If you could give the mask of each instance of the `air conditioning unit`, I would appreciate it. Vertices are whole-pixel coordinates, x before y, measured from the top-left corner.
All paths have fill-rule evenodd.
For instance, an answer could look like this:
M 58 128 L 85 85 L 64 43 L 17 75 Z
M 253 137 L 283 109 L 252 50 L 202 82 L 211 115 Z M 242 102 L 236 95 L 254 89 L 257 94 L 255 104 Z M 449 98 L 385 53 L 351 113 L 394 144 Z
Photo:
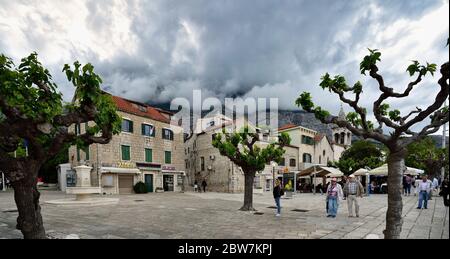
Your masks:
M 208 170 L 212 170 L 212 166 L 208 166 L 207 168 Z
M 212 154 L 210 157 L 211 160 L 214 160 L 215 158 L 214 154 L 213 156 Z

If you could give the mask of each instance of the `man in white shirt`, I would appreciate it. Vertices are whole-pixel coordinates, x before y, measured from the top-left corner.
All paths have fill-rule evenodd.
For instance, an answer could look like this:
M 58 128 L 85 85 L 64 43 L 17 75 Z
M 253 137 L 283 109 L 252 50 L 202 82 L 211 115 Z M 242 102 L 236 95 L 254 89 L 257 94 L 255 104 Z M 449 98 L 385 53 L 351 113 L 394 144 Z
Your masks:
M 434 194 L 435 192 L 436 194 L 440 192 L 438 190 L 439 186 L 439 182 L 437 178 L 435 177 L 434 176 L 432 183 L 432 190 L 430 194 L 430 201 L 431 199 L 431 198 Z
M 419 196 L 419 201 L 417 209 L 423 209 L 421 208 L 427 209 L 427 207 L 428 201 L 432 186 L 432 182 L 429 180 L 428 179 L 426 175 L 425 174 L 422 178 L 422 182 L 421 180 L 416 187 L 417 188 L 417 192 Z M 423 204 L 423 208 L 422 206 Z

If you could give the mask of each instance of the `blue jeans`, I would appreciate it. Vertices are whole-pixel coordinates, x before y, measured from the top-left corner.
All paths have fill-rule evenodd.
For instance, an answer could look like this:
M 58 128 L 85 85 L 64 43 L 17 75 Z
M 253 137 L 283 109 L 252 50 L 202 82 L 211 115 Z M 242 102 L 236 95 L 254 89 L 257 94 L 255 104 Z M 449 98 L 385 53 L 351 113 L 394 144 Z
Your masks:
M 408 183 L 405 187 L 405 195 L 410 195 L 411 191 L 411 185 L 409 184 Z
M 428 197 L 428 193 L 425 191 L 420 191 L 419 196 L 419 201 L 418 208 L 422 208 L 422 204 L 423 202 L 423 207 L 426 208 L 427 208 Z
M 337 201 L 337 197 L 333 197 L 332 196 L 328 197 L 328 215 L 332 216 L 336 216 L 337 215 L 338 205 Z
M 276 197 L 275 200 L 276 205 L 277 209 L 277 213 L 280 214 L 281 212 L 281 210 L 280 197 Z

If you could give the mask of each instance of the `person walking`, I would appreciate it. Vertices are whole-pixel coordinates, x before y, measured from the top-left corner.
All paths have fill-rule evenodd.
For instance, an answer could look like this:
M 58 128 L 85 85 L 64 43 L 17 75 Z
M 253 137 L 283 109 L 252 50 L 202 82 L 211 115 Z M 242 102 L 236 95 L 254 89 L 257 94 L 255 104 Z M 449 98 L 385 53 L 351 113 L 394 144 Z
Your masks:
M 355 179 L 355 176 L 351 175 L 350 175 L 349 179 L 345 185 L 344 188 L 344 193 L 347 193 L 347 203 L 348 207 L 349 217 L 353 217 L 353 203 L 355 206 L 355 213 L 356 217 L 359 217 L 359 206 L 358 202 L 357 197 L 361 197 L 362 199 L 362 195 L 364 192 L 364 188 L 360 182 Z
M 434 193 L 439 193 L 438 188 L 439 190 L 439 182 L 437 178 L 435 176 L 432 181 L 432 190 L 430 194 L 430 200 L 431 200 Z
M 197 180 L 195 180 L 194 185 L 194 192 L 198 192 L 198 184 Z
M 444 202 L 444 206 L 448 207 L 449 205 L 449 193 L 450 195 L 449 188 L 449 179 L 447 178 L 445 178 L 444 181 L 442 181 L 440 193 L 443 197 Z
M 412 181 L 413 181 L 412 177 L 410 175 L 406 175 L 405 180 L 405 196 L 410 196 L 411 192 Z
M 281 186 L 280 180 L 277 179 L 275 182 L 275 185 L 273 189 L 273 195 L 277 209 L 276 217 L 277 216 L 278 218 L 281 214 L 281 207 L 280 200 L 282 195 L 284 195 L 284 192 Z
M 415 181 L 414 187 L 415 189 L 414 195 L 415 197 L 418 193 L 418 188 L 421 181 L 421 178 L 420 180 L 418 176 Z
M 423 181 L 420 181 L 417 187 L 417 192 L 419 196 L 419 201 L 417 209 L 423 209 L 421 208 L 427 209 L 428 199 L 430 197 L 428 197 L 431 191 L 432 182 L 429 179 L 428 181 L 427 175 L 423 175 L 422 180 Z
M 327 213 L 327 217 L 330 217 L 335 218 L 338 212 L 339 200 L 344 198 L 343 190 L 340 184 L 337 183 L 337 179 L 336 178 L 332 178 L 331 182 L 328 187 L 327 190 L 327 196 L 326 196 L 328 208 Z
M 340 183 L 338 183 L 341 187 L 343 189 L 348 180 L 347 178 L 348 177 L 344 175 L 341 179 L 342 180 L 338 182 Z M 346 200 L 347 196 L 347 194 L 344 190 L 343 195 L 343 200 Z
M 204 192 L 206 192 L 207 183 L 205 178 L 202 182 L 203 193 Z

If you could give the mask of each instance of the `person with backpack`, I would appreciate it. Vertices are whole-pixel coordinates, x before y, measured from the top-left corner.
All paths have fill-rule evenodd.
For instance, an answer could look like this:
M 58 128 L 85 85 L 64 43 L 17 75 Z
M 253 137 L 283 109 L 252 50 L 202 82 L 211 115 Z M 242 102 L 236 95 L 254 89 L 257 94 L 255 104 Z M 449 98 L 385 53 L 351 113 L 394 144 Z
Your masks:
M 284 191 L 282 187 L 281 186 L 280 180 L 277 179 L 275 182 L 275 185 L 273 191 L 273 195 L 277 209 L 276 217 L 279 217 L 281 214 L 281 206 L 280 202 L 281 196 L 285 195 L 284 194 Z

